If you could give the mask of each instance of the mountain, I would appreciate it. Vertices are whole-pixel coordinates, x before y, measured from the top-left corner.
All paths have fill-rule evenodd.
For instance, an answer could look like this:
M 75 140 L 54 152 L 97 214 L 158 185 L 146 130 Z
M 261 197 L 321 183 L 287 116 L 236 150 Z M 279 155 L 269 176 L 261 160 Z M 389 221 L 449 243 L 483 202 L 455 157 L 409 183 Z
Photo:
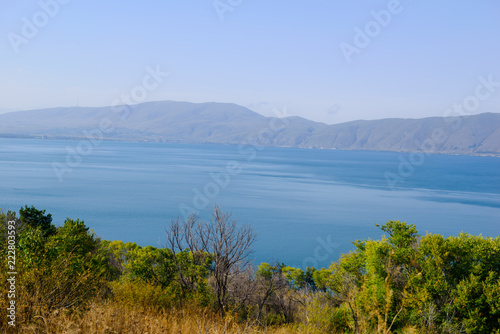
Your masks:
M 112 140 L 149 141 L 191 143 L 251 144 L 257 145 L 354 150 L 424 151 L 453 154 L 477 154 L 500 155 L 500 114 L 487 113 L 477 115 L 442 118 L 436 117 L 417 119 L 386 119 L 367 121 L 356 121 L 331 125 L 315 122 L 299 117 L 274 118 L 265 117 L 239 105 L 227 103 L 197 103 L 165 101 L 126 106 L 91 108 L 85 107 L 57 108 L 12 112 L 0 115 L 0 137 L 23 137 L 73 139 L 96 137 Z

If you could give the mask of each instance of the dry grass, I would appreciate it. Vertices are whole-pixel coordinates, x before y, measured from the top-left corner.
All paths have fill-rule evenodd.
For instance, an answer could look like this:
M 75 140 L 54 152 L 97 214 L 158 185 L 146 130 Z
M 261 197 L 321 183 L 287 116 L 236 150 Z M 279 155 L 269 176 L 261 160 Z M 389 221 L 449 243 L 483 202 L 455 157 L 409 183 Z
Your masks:
M 89 310 L 81 314 L 66 312 L 56 312 L 46 318 L 37 318 L 36 322 L 19 328 L 19 333 L 57 333 L 74 334 L 78 333 L 85 334 L 101 333 L 138 334 L 247 334 L 257 333 L 278 334 L 311 333 L 308 331 L 300 330 L 294 327 L 263 328 L 255 325 L 238 323 L 228 316 L 223 319 L 216 314 L 208 310 L 193 309 L 160 311 L 140 309 L 129 309 L 119 305 L 107 302 L 92 305 Z

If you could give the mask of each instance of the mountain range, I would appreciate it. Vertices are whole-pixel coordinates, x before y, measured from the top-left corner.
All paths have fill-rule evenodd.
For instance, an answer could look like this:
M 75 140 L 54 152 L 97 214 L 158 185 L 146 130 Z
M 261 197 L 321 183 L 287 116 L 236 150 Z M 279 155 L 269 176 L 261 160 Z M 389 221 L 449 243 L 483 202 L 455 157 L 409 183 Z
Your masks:
M 416 119 L 401 119 L 397 118 L 374 120 L 362 120 L 330 125 L 309 120 L 296 116 L 277 118 L 263 116 L 237 104 L 225 103 L 198 103 L 167 101 L 161 101 L 113 107 L 75 107 L 55 108 L 13 112 L 0 114 L 0 137 L 19 137 L 55 139 L 79 139 L 96 137 L 106 140 L 144 141 L 161 142 L 192 143 L 247 144 L 270 146 L 352 150 L 399 151 L 404 152 L 423 151 L 435 153 L 477 155 L 493 155 L 500 156 L 500 113 L 487 113 L 467 116 L 435 117 Z

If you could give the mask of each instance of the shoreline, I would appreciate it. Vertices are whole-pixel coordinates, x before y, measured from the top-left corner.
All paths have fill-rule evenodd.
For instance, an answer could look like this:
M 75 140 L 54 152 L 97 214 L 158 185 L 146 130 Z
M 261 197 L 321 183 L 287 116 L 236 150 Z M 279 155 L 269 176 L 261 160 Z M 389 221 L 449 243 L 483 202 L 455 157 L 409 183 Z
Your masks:
M 443 151 L 430 152 L 419 150 L 379 150 L 338 148 L 318 147 L 285 146 L 269 145 L 262 145 L 244 144 L 247 145 L 268 148 L 287 148 L 311 150 L 330 150 L 347 151 L 370 152 L 384 152 L 403 153 L 407 154 L 416 153 L 432 154 L 445 155 L 460 156 L 489 157 L 500 158 L 500 153 L 459 153 Z M 156 139 L 145 139 L 141 140 L 137 139 L 120 139 L 107 137 L 98 140 L 109 142 L 141 143 L 162 144 L 174 144 L 197 145 L 215 145 L 234 146 L 243 145 L 240 143 L 201 142 L 169 141 Z M 19 139 L 63 141 L 64 140 L 70 141 L 89 140 L 87 137 L 67 136 L 26 135 L 16 134 L 0 134 L 0 139 Z

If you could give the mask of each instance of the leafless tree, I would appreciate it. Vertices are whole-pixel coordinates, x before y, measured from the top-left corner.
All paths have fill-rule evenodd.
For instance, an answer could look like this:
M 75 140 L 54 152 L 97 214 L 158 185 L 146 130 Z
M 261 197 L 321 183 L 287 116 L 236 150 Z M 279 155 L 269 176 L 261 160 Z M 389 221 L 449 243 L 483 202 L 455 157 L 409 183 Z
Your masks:
M 250 261 L 249 255 L 253 252 L 251 247 L 257 237 L 250 225 L 238 226 L 237 221 L 232 219 L 230 215 L 224 212 L 217 206 L 215 206 L 212 215 L 208 228 L 209 234 L 208 245 L 210 253 L 214 254 L 214 270 L 215 292 L 219 310 L 223 315 L 226 305 L 228 284 L 231 274 L 236 274 L 240 269 L 246 267 Z
M 173 221 L 167 231 L 167 246 L 175 253 L 187 249 L 191 251 L 194 257 L 198 256 L 202 257 L 210 253 L 213 257 L 213 265 L 212 270 L 213 286 L 219 311 L 224 316 L 226 306 L 229 281 L 232 275 L 236 274 L 250 263 L 251 247 L 256 239 L 256 235 L 250 225 L 238 225 L 237 221 L 231 218 L 231 215 L 225 212 L 218 206 L 214 206 L 209 222 L 200 221 L 196 215 L 190 216 L 187 220 L 183 221 L 179 219 Z M 178 264 L 179 276 L 183 284 L 188 284 L 189 280 L 183 273 Z
M 195 287 L 193 279 L 189 274 L 185 273 L 185 269 L 176 254 L 187 249 L 192 253 L 194 262 L 198 264 L 204 263 L 204 260 L 207 255 L 206 251 L 207 247 L 203 243 L 205 238 L 198 236 L 203 227 L 203 225 L 196 215 L 191 215 L 187 220 L 182 221 L 178 218 L 172 221 L 169 228 L 167 230 L 167 247 L 171 250 L 173 254 L 172 258 L 176 267 L 178 280 L 183 292 L 186 291 L 192 291 Z
M 257 282 L 255 279 L 255 273 L 256 269 L 250 265 L 244 269 L 238 270 L 237 273 L 231 275 L 231 279 L 229 280 L 228 291 L 228 301 L 231 305 L 233 310 L 236 314 L 248 307 L 250 307 L 256 303 L 258 292 L 258 287 Z

